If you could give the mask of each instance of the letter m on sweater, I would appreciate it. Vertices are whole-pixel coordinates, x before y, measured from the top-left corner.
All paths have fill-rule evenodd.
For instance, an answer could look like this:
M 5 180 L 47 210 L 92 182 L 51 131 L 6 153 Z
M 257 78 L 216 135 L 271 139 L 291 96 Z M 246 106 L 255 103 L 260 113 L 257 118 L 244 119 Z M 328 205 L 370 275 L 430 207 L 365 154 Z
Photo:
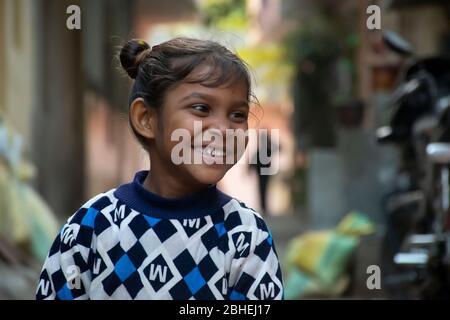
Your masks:
M 245 257 L 249 255 L 250 250 L 251 236 L 251 232 L 238 232 L 232 236 L 234 244 L 235 244 L 236 252 L 236 258 Z
M 125 205 L 121 205 L 119 208 L 115 208 L 114 215 L 114 222 L 116 222 L 120 219 L 121 220 L 123 220 L 125 216 Z
M 61 236 L 61 240 L 63 243 L 67 245 L 67 244 L 72 245 L 72 243 L 74 239 L 73 228 L 72 230 L 71 226 L 67 226 L 63 231 Z
M 199 229 L 200 225 L 200 219 L 196 218 L 198 219 L 184 219 L 183 222 L 183 226 L 185 227 L 189 226 L 190 228 L 194 228 Z

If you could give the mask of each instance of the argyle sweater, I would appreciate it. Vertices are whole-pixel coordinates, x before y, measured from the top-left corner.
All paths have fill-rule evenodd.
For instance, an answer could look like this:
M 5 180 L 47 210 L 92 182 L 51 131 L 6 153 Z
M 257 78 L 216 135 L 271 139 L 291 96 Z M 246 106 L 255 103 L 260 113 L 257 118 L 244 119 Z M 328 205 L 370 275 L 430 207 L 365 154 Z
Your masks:
M 69 219 L 55 239 L 44 264 L 36 292 L 36 299 L 175 299 L 179 300 L 198 299 L 202 300 L 215 299 L 283 299 L 282 277 L 279 262 L 270 231 L 260 215 L 237 200 L 223 193 L 213 186 L 189 196 L 176 199 L 163 198 L 142 187 L 148 171 L 141 171 L 136 174 L 134 181 L 98 195 L 87 202 Z

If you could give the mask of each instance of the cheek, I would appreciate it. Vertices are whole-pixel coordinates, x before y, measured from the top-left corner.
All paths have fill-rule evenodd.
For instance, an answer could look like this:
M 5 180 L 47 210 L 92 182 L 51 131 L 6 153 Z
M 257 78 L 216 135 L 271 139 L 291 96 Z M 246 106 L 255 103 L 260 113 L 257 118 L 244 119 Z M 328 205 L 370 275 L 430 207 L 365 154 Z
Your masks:
M 238 136 L 241 138 L 235 138 L 235 142 L 237 142 L 237 139 L 241 141 L 244 140 L 245 142 L 245 147 L 247 147 L 249 140 L 249 136 L 247 135 L 249 134 L 248 130 L 249 128 L 247 123 L 242 124 L 238 125 L 237 125 L 230 128 L 238 132 L 243 132 L 245 135 L 243 139 L 241 135 Z
M 178 148 L 174 152 L 178 152 L 180 146 L 183 146 L 183 148 L 191 148 L 191 140 L 193 137 L 193 123 L 184 117 L 184 119 L 176 118 L 172 118 L 167 120 L 165 124 L 160 133 L 159 145 L 166 159 L 171 158 L 173 149 L 176 147 Z

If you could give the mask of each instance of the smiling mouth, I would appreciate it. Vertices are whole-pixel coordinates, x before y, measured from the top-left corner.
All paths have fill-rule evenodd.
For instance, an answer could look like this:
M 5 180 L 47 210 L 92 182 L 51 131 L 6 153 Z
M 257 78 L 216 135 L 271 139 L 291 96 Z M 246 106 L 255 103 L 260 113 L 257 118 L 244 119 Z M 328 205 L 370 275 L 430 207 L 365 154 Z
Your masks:
M 207 147 L 192 147 L 195 152 L 202 154 L 202 155 L 207 157 L 218 158 L 225 157 L 228 153 L 224 152 L 223 148 L 214 147 L 210 146 L 205 146 Z

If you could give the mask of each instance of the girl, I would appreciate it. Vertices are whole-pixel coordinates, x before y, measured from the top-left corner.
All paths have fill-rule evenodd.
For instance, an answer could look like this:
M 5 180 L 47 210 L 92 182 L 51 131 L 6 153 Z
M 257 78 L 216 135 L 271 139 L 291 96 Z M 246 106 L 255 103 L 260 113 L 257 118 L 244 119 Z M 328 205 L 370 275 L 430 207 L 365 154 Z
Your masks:
M 214 42 L 185 38 L 176 38 L 153 47 L 140 40 L 132 40 L 125 44 L 120 53 L 121 64 L 130 77 L 135 80 L 129 102 L 129 120 L 131 128 L 151 159 L 151 170 L 138 172 L 133 181 L 101 194 L 88 201 L 69 219 L 52 245 L 42 271 L 36 294 L 38 299 L 279 299 L 284 296 L 280 266 L 271 234 L 260 215 L 240 202 L 219 191 L 215 185 L 239 159 L 240 154 L 222 140 L 228 130 L 247 130 L 251 89 L 250 77 L 244 62 L 226 48 Z M 180 129 L 191 136 L 181 153 L 173 153 L 177 144 L 172 135 Z M 198 130 L 193 129 L 200 122 L 202 136 L 207 132 L 216 137 L 213 144 L 198 143 Z M 178 156 L 191 161 L 176 161 Z M 231 155 L 232 162 L 224 160 Z

